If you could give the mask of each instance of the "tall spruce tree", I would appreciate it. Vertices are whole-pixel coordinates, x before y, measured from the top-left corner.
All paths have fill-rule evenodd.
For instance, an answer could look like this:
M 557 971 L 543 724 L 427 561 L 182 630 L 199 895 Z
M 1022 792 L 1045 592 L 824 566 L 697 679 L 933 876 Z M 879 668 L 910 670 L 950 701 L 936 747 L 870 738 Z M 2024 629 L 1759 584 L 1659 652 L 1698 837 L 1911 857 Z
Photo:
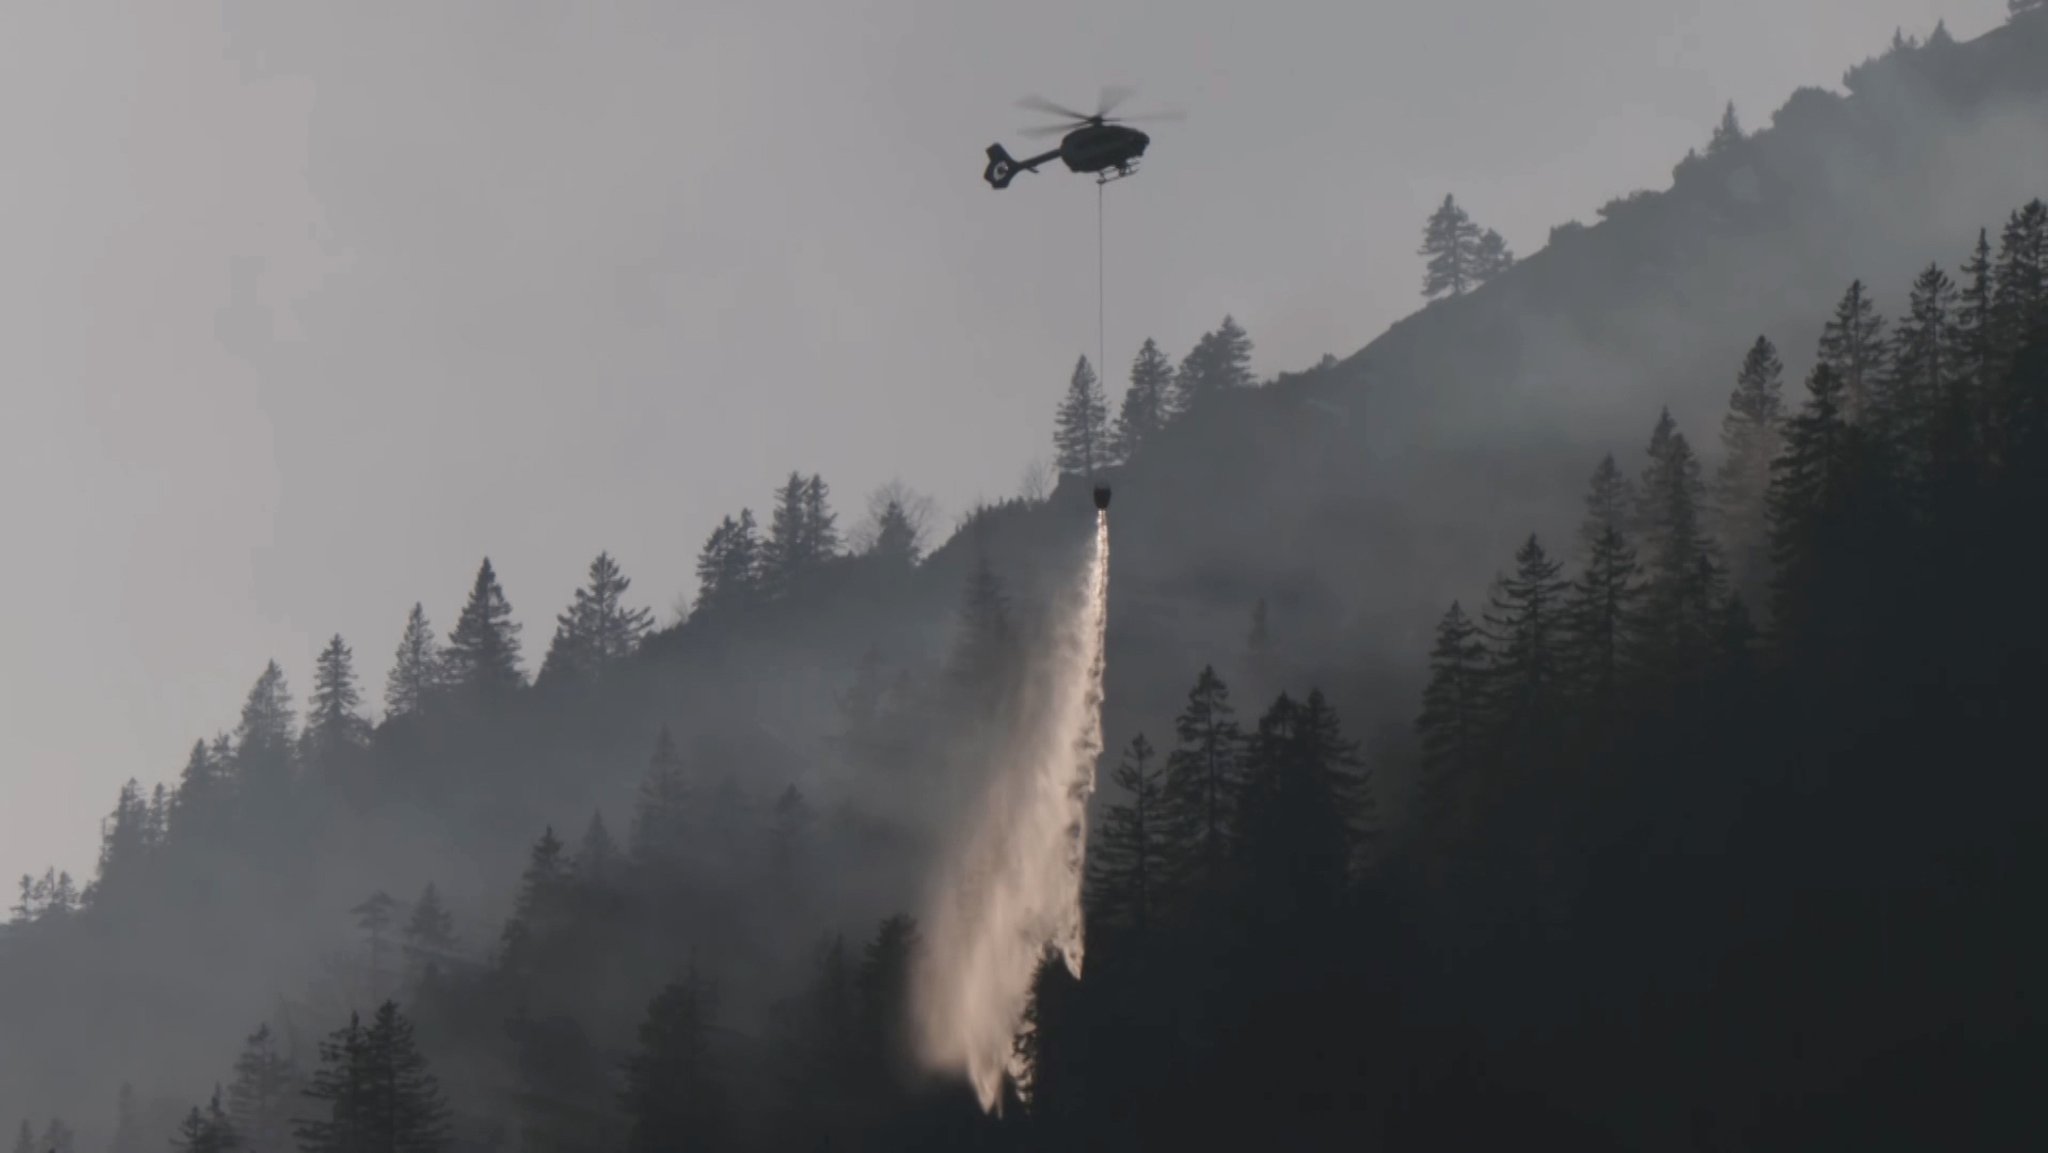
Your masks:
M 249 1153 L 292 1153 L 291 1119 L 297 1105 L 300 1087 L 298 1071 L 288 1056 L 279 1051 L 274 1034 L 266 1022 L 246 1038 L 236 1061 L 228 1091 L 228 1116 Z
M 1469 786 L 1472 771 L 1482 752 L 1488 715 L 1487 653 L 1483 637 L 1456 600 L 1438 623 L 1430 658 L 1430 674 L 1423 696 L 1423 706 L 1416 723 L 1422 754 L 1422 773 L 1418 795 L 1418 814 L 1423 825 L 1442 832 L 1455 819 L 1459 792 Z
M 294 714 L 291 695 L 283 672 L 274 660 L 268 663 L 245 699 L 239 725 L 235 733 L 233 758 L 238 790 L 244 801 L 270 814 L 292 779 L 294 768 Z
M 550 825 L 532 847 L 515 898 L 513 912 L 500 934 L 500 966 L 509 973 L 529 974 L 536 968 L 539 946 L 550 941 L 566 921 L 573 865 Z
M 1636 640 L 1637 558 L 1626 532 L 1632 496 L 1627 479 L 1609 453 L 1595 469 L 1586 499 L 1586 516 L 1579 531 L 1584 564 L 1568 595 L 1565 611 L 1568 639 L 1566 670 L 1577 690 L 1603 712 L 1612 711 Z
M 1816 610 L 1827 595 L 1818 562 L 1832 551 L 1831 528 L 1844 515 L 1859 454 L 1858 435 L 1845 416 L 1846 389 L 1838 371 L 1824 360 L 1808 375 L 1805 405 L 1788 423 L 1785 448 L 1775 468 L 1769 497 L 1774 567 L 1774 618 L 1795 648 L 1809 639 L 1804 634 L 1827 615 Z
M 1057 468 L 1064 475 L 1092 478 L 1110 459 L 1106 401 L 1096 373 L 1084 355 L 1078 360 L 1056 415 L 1054 438 Z
M 337 633 L 322 651 L 316 664 L 314 687 L 309 703 L 304 739 L 308 763 L 330 777 L 350 774 L 367 749 L 371 733 L 370 722 L 360 714 L 361 692 L 353 667 L 352 652 Z
M 411 609 L 388 676 L 384 698 L 388 717 L 400 717 L 419 713 L 445 681 L 445 666 L 438 642 L 421 604 L 417 603 Z
M 1247 332 L 1227 314 L 1217 329 L 1202 336 L 1184 358 L 1176 374 L 1173 387 L 1172 416 L 1184 414 L 1209 398 L 1230 391 L 1252 387 L 1254 382 L 1250 367 L 1252 344 Z
M 1652 439 L 1651 459 L 1638 493 L 1646 516 L 1643 531 L 1646 572 L 1641 638 L 1653 667 L 1667 674 L 1685 671 L 1702 655 L 1711 636 L 1723 574 L 1712 543 L 1704 530 L 1701 513 L 1706 493 L 1700 466 L 1683 434 L 1676 431 L 1667 414 Z
M 627 1148 L 633 1153 L 673 1153 L 678 1150 L 726 1148 L 731 1132 L 728 1093 L 714 1047 L 715 1003 L 713 992 L 693 967 L 682 980 L 669 984 L 654 997 L 639 1028 L 637 1048 L 626 1064 L 622 1102 L 629 1125 Z
M 1561 694 L 1566 632 L 1565 598 L 1569 583 L 1561 577 L 1561 564 L 1549 557 L 1533 533 L 1515 553 L 1516 573 L 1496 579 L 1488 611 L 1483 615 L 1492 657 L 1487 678 L 1492 711 L 1507 723 L 1526 723 L 1544 716 Z
M 1427 259 L 1423 293 L 1426 298 L 1434 298 L 1447 293 L 1454 297 L 1461 296 L 1476 284 L 1482 234 L 1479 228 L 1449 194 L 1425 224 L 1423 241 L 1418 254 Z
M 813 474 L 804 484 L 804 523 L 807 560 L 814 567 L 830 560 L 839 554 L 843 543 L 837 525 L 837 516 L 830 506 L 829 487 L 819 474 Z
M 1246 881 L 1247 914 L 1268 925 L 1300 928 L 1326 924 L 1338 908 L 1350 877 L 1354 852 L 1368 821 L 1366 793 L 1355 746 L 1343 738 L 1335 716 L 1319 692 L 1312 692 L 1305 703 L 1297 703 L 1283 693 L 1261 719 L 1248 747 L 1245 778 L 1234 838 Z
M 1882 374 L 1887 361 L 1884 337 L 1885 322 L 1869 298 L 1862 281 L 1852 282 L 1823 330 L 1820 345 L 1820 359 L 1833 369 L 1844 387 L 1843 406 L 1847 419 L 1857 421 L 1866 417 L 1871 404 L 1883 389 Z
M 673 865 L 686 857 L 698 827 L 692 790 L 680 752 L 666 724 L 659 731 L 633 810 L 629 847 L 635 861 L 644 865 Z
M 1169 360 L 1149 336 L 1144 342 L 1132 364 L 1128 387 L 1123 396 L 1111 439 L 1113 458 L 1128 462 L 1157 437 L 1171 416 L 1173 369 Z
M 608 552 L 601 552 L 589 565 L 586 585 L 575 592 L 572 605 L 558 616 L 556 632 L 542 668 L 543 677 L 594 678 L 633 654 L 653 624 L 651 610 L 626 607 L 622 600 L 631 583 Z
M 1111 777 L 1123 795 L 1108 807 L 1088 853 L 1089 907 L 1097 919 L 1141 936 L 1147 933 L 1155 920 L 1164 873 L 1165 837 L 1162 807 L 1162 780 L 1154 749 L 1141 733 L 1133 738 Z
M 988 717 L 1007 700 L 1019 674 L 1022 650 L 1011 616 L 1009 598 L 985 553 L 977 549 L 974 568 L 970 571 L 959 610 L 957 631 L 946 674 L 954 690 L 977 716 Z
M 699 589 L 695 602 L 695 611 L 720 610 L 740 607 L 750 602 L 761 588 L 762 552 L 754 517 L 750 509 L 743 509 L 737 518 L 728 515 L 712 532 L 700 552 L 696 567 Z
M 1473 253 L 1472 279 L 1476 285 L 1491 281 L 1515 265 L 1516 259 L 1501 235 L 1493 229 L 1486 229 L 1480 237 Z
M 481 697 L 496 699 L 524 685 L 518 637 L 521 631 L 489 559 L 485 557 L 478 570 L 468 599 L 450 636 L 444 656 L 452 685 Z
M 182 1153 L 232 1153 L 245 1147 L 223 1107 L 220 1090 L 216 1088 L 205 1110 L 195 1106 L 189 1111 L 172 1140 L 172 1147 Z
M 28 1120 L 23 1120 L 20 1125 L 13 1148 L 12 1153 L 38 1153 L 31 1124 Z
M 1740 584 L 1753 592 L 1762 588 L 1768 574 L 1768 538 L 1765 499 L 1769 485 L 1771 465 L 1781 448 L 1783 415 L 1782 384 L 1783 365 L 1769 339 L 1759 336 L 1744 358 L 1721 427 L 1723 458 L 1715 476 L 1714 501 L 1722 542 Z
M 324 1105 L 313 1108 L 314 1116 L 296 1121 L 295 1128 L 303 1153 L 440 1153 L 448 1144 L 449 1113 L 439 1087 L 415 1041 L 412 1026 L 392 1000 L 383 1002 L 367 1027 L 357 1014 L 320 1044 L 320 1063 L 303 1095 Z
M 413 905 L 412 910 L 401 932 L 403 954 L 405 958 L 410 982 L 417 984 L 452 959 L 457 942 L 452 914 L 442 900 L 434 883 L 428 882 Z
M 1229 838 L 1242 779 L 1242 735 L 1234 718 L 1228 685 L 1207 665 L 1200 672 L 1175 723 L 1176 746 L 1168 755 L 1159 811 L 1172 848 L 1169 859 L 1176 873 L 1175 882 L 1207 889 L 1220 881 L 1230 856 Z
M 1963 376 L 1967 355 L 1959 319 L 1959 295 L 1953 282 L 1938 265 L 1930 265 L 1918 275 L 1911 290 L 1908 312 L 1894 331 L 1892 362 L 1886 378 L 1885 402 L 1877 414 L 1877 428 L 1892 451 L 1924 480 L 1934 471 L 1975 453 Z
M 1723 116 L 1713 131 L 1707 147 L 1707 155 L 1718 156 L 1728 151 L 1744 139 L 1744 133 L 1737 116 L 1734 104 L 1731 100 L 1725 106 Z

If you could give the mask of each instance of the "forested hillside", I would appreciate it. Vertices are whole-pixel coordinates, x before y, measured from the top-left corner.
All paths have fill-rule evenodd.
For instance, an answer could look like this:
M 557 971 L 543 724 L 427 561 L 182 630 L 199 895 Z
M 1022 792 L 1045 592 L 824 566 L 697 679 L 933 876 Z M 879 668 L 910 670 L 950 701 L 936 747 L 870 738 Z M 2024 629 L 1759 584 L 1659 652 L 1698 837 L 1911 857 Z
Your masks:
M 121 792 L 92 878 L 30 872 L 0 939 L 0 1126 L 21 1125 L 17 1153 L 188 1150 L 843 1148 L 1468 1147 L 1509 1142 L 1620 1148 L 1981 1146 L 2017 1130 L 2044 1065 L 2030 991 L 2048 958 L 2026 922 L 2044 879 L 2031 709 L 2048 683 L 2042 525 L 2048 490 L 2048 11 L 2032 10 L 1975 42 L 1902 42 L 1847 77 L 1847 95 L 1803 90 L 1753 135 L 1731 118 L 1664 192 L 1623 197 L 1520 262 L 1493 245 L 1472 285 L 1430 277 L 1446 293 L 1351 358 L 1260 384 L 1234 320 L 1177 358 L 1147 341 L 1114 403 L 1083 360 L 1060 408 L 1058 486 L 973 512 L 942 545 L 912 493 L 842 513 L 825 478 L 794 471 L 768 502 L 709 529 L 687 620 L 655 629 L 649 601 L 607 555 L 549 629 L 486 559 L 455 622 L 413 614 L 384 638 L 335 638 L 312 671 L 261 670 L 240 718 Z M 1089 863 L 1090 968 L 1080 984 L 1048 965 L 1026 1049 L 1030 1074 L 999 1121 L 910 1061 L 902 1014 L 934 857 L 1038 668 L 1049 600 L 1087 544 L 1091 483 L 1115 485 L 1106 760 Z

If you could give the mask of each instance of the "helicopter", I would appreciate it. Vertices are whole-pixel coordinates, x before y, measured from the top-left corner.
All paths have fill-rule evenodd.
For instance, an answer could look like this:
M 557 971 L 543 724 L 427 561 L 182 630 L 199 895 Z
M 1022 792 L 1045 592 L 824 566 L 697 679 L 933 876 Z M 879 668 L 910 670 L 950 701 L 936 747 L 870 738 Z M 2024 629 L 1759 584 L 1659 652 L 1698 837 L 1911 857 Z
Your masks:
M 1048 161 L 1060 158 L 1072 172 L 1095 174 L 1099 184 L 1132 175 L 1151 140 L 1144 131 L 1124 126 L 1131 121 L 1180 120 L 1177 111 L 1134 117 L 1112 117 L 1108 114 L 1130 97 L 1132 90 L 1105 86 L 1094 114 L 1081 113 L 1034 95 L 1018 102 L 1020 107 L 1065 118 L 1065 122 L 1024 131 L 1027 138 L 1064 134 L 1059 147 L 1023 160 L 1012 158 L 1000 142 L 987 148 L 988 163 L 983 177 L 995 190 L 1005 189 L 1019 172 L 1035 172 Z

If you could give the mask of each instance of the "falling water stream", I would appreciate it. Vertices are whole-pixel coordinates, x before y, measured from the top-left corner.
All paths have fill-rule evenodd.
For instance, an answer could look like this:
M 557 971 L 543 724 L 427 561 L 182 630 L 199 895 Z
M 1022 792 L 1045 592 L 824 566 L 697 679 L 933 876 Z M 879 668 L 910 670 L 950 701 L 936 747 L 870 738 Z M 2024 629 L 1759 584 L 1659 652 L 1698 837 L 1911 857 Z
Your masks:
M 1077 979 L 1084 957 L 1081 891 L 1086 842 L 1086 812 L 1101 748 L 1109 551 L 1107 512 L 1099 510 L 1093 551 L 1080 586 L 1061 619 L 1042 698 L 1027 703 L 1026 718 L 1012 747 L 1003 751 L 952 869 L 943 874 L 926 919 L 926 949 L 915 988 L 916 1034 L 924 1062 L 937 1071 L 964 1074 L 973 1085 L 985 1111 L 998 1108 L 1005 1072 L 1021 1082 L 1014 1049 L 1025 1022 L 1035 971 L 1050 948 Z

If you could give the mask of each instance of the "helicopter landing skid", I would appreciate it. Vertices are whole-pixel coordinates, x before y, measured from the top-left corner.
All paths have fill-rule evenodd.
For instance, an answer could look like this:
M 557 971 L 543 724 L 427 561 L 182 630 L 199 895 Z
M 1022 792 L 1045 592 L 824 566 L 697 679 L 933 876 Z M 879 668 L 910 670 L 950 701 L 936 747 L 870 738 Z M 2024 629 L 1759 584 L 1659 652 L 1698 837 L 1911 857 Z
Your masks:
M 1097 181 L 1098 185 L 1107 183 L 1133 175 L 1137 170 L 1138 164 L 1134 161 L 1116 168 L 1103 170 L 1097 174 Z

